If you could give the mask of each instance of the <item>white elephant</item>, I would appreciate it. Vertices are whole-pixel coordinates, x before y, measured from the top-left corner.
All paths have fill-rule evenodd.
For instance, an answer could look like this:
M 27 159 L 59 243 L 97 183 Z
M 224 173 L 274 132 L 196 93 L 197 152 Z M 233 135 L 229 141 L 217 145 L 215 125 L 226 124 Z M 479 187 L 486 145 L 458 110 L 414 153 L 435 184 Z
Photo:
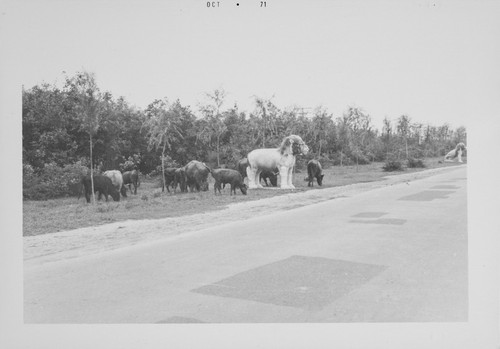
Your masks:
M 309 149 L 300 136 L 293 135 L 284 138 L 281 144 L 278 148 L 267 148 L 252 150 L 247 156 L 248 161 L 247 174 L 249 181 L 248 189 L 263 188 L 260 182 L 260 173 L 264 170 L 272 171 L 278 167 L 281 181 L 280 189 L 294 189 L 293 180 L 293 168 L 296 162 L 296 156 L 300 154 L 307 154 Z
M 458 145 L 454 149 L 445 155 L 444 160 L 446 162 L 453 162 L 455 158 L 459 157 L 458 158 L 458 162 L 462 163 L 462 152 L 466 150 L 466 147 L 464 143 L 461 142 L 457 144 Z

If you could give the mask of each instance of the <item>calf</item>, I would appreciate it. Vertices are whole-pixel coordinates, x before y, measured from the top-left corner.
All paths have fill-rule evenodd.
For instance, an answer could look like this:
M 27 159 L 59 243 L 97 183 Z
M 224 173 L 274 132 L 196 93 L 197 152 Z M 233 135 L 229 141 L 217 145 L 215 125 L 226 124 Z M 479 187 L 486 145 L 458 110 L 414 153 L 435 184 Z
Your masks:
M 243 183 L 243 178 L 239 172 L 235 170 L 229 169 L 215 169 L 210 172 L 215 180 L 214 189 L 214 193 L 217 194 L 217 189 L 221 194 L 221 184 L 229 183 L 231 186 L 230 195 L 235 194 L 236 196 L 236 189 L 239 188 L 243 195 L 247 195 L 247 186 Z
M 109 171 L 105 171 L 103 175 L 111 179 L 112 183 L 116 187 L 117 191 L 121 193 L 123 197 L 126 197 L 126 188 L 123 184 L 123 177 L 120 171 L 118 170 L 107 170 Z
M 128 185 L 130 192 L 132 192 L 131 185 L 135 186 L 134 187 L 134 192 L 133 192 L 136 196 L 137 192 L 137 189 L 140 185 L 139 173 L 136 169 L 132 171 L 127 171 L 123 173 L 123 186 Z
M 246 169 L 248 166 L 248 162 L 247 158 L 243 158 L 238 161 L 236 165 L 236 168 L 238 171 L 242 176 L 244 178 L 247 176 Z
M 264 180 L 266 186 L 269 186 L 267 179 L 269 179 L 270 183 L 273 187 L 277 187 L 277 176 L 279 173 L 278 169 L 277 168 L 273 171 L 263 170 L 260 175 L 260 180 Z
M 322 167 L 319 161 L 313 159 L 309 161 L 307 165 L 308 175 L 308 186 L 313 186 L 314 179 L 315 177 L 317 181 L 319 186 L 321 186 L 324 175 L 322 172 Z
M 175 174 L 176 168 L 165 168 L 165 171 L 164 176 L 165 174 L 164 183 L 162 180 L 162 192 L 164 192 L 166 186 L 167 191 L 170 192 L 169 186 L 173 185 L 175 181 Z
M 175 194 L 175 192 L 177 188 L 179 185 L 181 192 L 187 192 L 186 179 L 186 177 L 185 172 L 183 167 L 175 169 L 174 176 L 174 180 L 172 186 Z
M 108 202 L 108 195 L 112 195 L 111 196 L 115 202 L 120 200 L 120 195 L 118 191 L 114 185 L 109 177 L 101 175 L 93 175 L 94 187 L 94 192 L 99 192 L 99 196 L 98 199 L 100 199 L 103 194 Z M 92 193 L 92 185 L 90 175 L 86 175 L 88 176 L 83 177 L 81 181 L 83 186 L 87 203 L 90 203 L 90 197 Z M 79 193 L 78 199 L 80 198 L 81 192 Z
M 272 171 L 268 170 L 262 170 L 262 171 L 259 178 L 260 180 L 265 182 L 266 186 L 270 186 L 269 185 L 267 181 L 268 178 L 270 182 L 273 187 L 277 187 L 277 176 L 279 172 L 278 168 L 276 168 Z M 247 174 L 246 169 L 248 166 L 248 160 L 247 158 L 243 158 L 238 161 L 236 165 L 237 170 L 241 174 L 243 178 L 247 177 Z

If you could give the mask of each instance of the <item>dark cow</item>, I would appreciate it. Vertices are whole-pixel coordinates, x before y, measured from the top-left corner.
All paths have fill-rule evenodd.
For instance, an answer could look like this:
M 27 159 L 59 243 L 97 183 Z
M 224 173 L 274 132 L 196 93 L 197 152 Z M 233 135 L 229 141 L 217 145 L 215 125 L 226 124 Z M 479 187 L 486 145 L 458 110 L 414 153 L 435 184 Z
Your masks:
M 162 192 L 164 192 L 166 186 L 167 191 L 170 192 L 169 186 L 172 185 L 172 187 L 175 180 L 175 174 L 176 168 L 165 168 L 165 174 L 164 172 L 165 177 L 165 181 L 163 182 L 162 180 Z
M 243 178 L 239 172 L 240 171 L 229 169 L 215 169 L 210 172 L 215 180 L 214 189 L 214 193 L 217 194 L 217 189 L 221 194 L 221 184 L 226 185 L 228 182 L 231 186 L 230 195 L 235 194 L 236 196 L 236 189 L 239 188 L 243 195 L 247 195 L 247 186 L 243 183 Z
M 248 159 L 246 158 L 242 158 L 244 159 L 240 159 L 237 163 L 236 168 L 238 171 L 242 176 L 242 178 L 248 177 L 247 176 L 246 169 L 248 166 Z
M 137 188 L 140 186 L 140 182 L 139 173 L 136 169 L 131 171 L 127 171 L 123 173 L 123 186 L 127 185 L 131 193 L 132 191 L 131 187 L 133 184 L 134 188 L 134 192 L 133 192 L 136 196 L 137 192 Z
M 267 179 L 269 179 L 270 183 L 273 187 L 277 187 L 277 176 L 279 173 L 278 169 L 273 170 L 275 171 L 263 170 L 262 171 L 260 175 L 260 180 L 262 181 L 263 179 L 267 187 L 268 186 L 269 186 Z
M 172 185 L 175 194 L 175 192 L 177 188 L 179 185 L 181 192 L 187 192 L 186 180 L 186 176 L 184 167 L 180 167 L 182 168 L 177 168 L 174 173 L 174 181 Z
M 191 192 L 196 191 L 208 191 L 208 176 L 211 171 L 204 163 L 194 160 L 190 161 L 184 168 L 185 173 L 186 177 L 186 183 L 187 187 L 189 187 Z
M 308 180 L 308 186 L 313 186 L 314 179 L 315 177 L 317 181 L 319 186 L 321 186 L 324 175 L 322 172 L 322 167 L 319 161 L 312 159 L 307 163 L 308 177 L 305 179 Z
M 268 178 L 272 186 L 277 187 L 277 176 L 279 173 L 279 171 L 276 167 L 273 171 L 269 170 L 263 170 L 260 175 L 260 181 L 264 180 L 266 186 L 270 186 L 269 185 L 267 181 Z M 245 158 L 238 161 L 236 166 L 238 171 L 242 176 L 242 178 L 243 178 L 247 177 L 247 173 L 246 169 L 248 166 L 248 160 L 249 159 Z
M 114 185 L 109 177 L 101 175 L 93 175 L 94 187 L 94 192 L 99 192 L 99 200 L 103 194 L 108 202 L 108 194 L 112 197 L 114 201 L 120 201 L 120 194 Z M 83 186 L 87 203 L 90 203 L 90 197 L 92 194 L 92 187 L 90 175 L 86 175 L 88 176 L 83 177 L 81 181 Z M 78 198 L 79 199 L 81 194 L 81 190 Z

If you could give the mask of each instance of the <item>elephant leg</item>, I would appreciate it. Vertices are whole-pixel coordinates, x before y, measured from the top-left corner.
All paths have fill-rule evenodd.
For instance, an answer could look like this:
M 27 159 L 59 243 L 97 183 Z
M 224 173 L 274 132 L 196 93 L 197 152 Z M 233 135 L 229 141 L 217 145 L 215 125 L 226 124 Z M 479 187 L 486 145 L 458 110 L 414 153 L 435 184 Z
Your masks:
M 279 169 L 281 182 L 280 184 L 280 188 L 283 189 L 291 189 L 289 188 L 288 171 L 288 167 L 284 166 L 281 166 Z
M 287 180 L 288 178 L 288 187 L 291 189 L 295 189 L 295 186 L 293 184 L 293 166 L 291 166 L 288 170 L 288 175 Z
M 257 169 L 254 169 L 249 166 L 246 168 L 249 186 L 249 190 L 250 189 L 262 188 L 262 185 L 260 183 L 260 175 L 261 171 Z

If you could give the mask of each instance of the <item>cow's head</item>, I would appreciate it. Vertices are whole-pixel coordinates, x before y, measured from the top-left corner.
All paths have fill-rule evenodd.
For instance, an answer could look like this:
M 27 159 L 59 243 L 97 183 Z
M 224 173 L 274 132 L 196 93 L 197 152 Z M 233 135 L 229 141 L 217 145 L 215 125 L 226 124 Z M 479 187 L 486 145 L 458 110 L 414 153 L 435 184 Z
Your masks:
M 322 175 L 317 176 L 317 181 L 319 186 L 320 185 L 321 187 L 322 183 L 322 179 L 323 181 L 324 174 L 320 174 Z
M 206 181 L 202 183 L 201 182 L 200 189 L 203 191 L 208 191 L 209 187 L 209 185 L 207 181 Z
M 112 197 L 114 201 L 120 201 L 120 194 L 117 189 L 113 187 L 113 188 L 110 192 L 110 196 Z
M 243 184 L 240 185 L 240 191 L 241 189 L 242 194 L 247 195 L 247 185 L 243 183 Z

